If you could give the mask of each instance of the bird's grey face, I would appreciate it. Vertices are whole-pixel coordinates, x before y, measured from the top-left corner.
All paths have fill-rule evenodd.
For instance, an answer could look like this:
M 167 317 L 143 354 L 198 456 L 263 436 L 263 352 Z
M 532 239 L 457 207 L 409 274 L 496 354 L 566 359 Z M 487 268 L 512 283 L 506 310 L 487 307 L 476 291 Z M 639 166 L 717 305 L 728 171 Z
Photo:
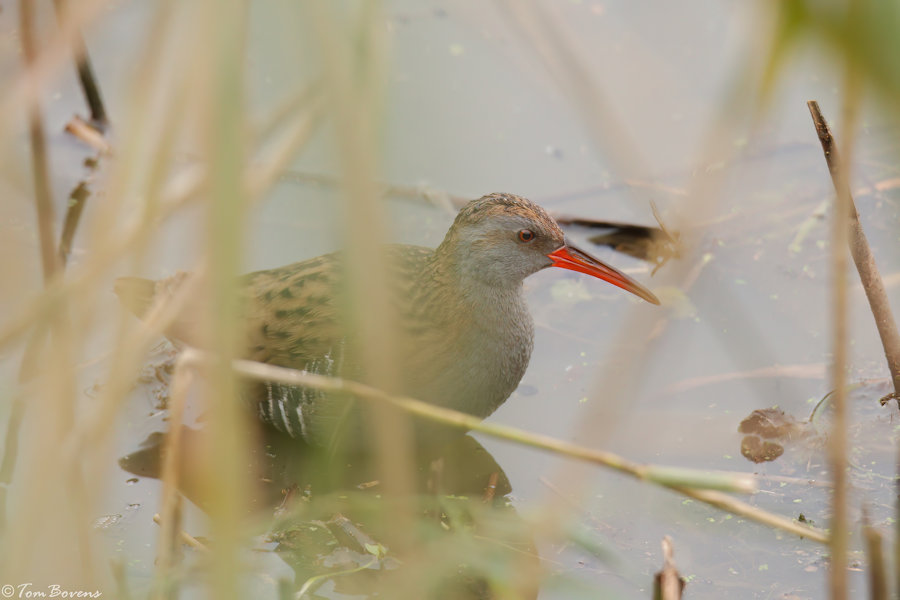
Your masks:
M 467 226 L 460 236 L 461 266 L 466 274 L 492 286 L 514 286 L 533 273 L 553 265 L 553 261 L 548 255 L 565 245 L 563 232 L 551 221 L 547 224 L 522 216 L 509 214 L 494 215 Z
M 460 211 L 453 226 L 442 244 L 442 248 L 454 254 L 453 261 L 463 284 L 477 283 L 497 288 L 508 288 L 520 285 L 524 278 L 542 269 L 552 266 L 584 273 L 608 282 L 655 304 L 660 302 L 651 292 L 623 273 L 567 242 L 557 223 L 539 206 L 523 198 L 509 194 L 492 194 L 471 202 Z

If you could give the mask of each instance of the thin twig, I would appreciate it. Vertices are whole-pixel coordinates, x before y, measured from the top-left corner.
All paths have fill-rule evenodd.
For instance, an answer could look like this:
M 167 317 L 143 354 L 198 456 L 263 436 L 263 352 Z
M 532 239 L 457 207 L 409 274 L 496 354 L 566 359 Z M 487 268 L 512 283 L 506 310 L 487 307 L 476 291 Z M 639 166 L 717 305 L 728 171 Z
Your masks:
M 470 202 L 473 198 L 422 185 L 417 186 L 386 183 L 378 183 L 379 193 L 386 197 L 402 200 L 423 201 L 443 209 L 452 214 Z M 560 226 L 576 226 L 603 229 L 635 228 L 657 231 L 670 243 L 677 245 L 677 236 L 666 229 L 659 217 L 654 205 L 651 207 L 660 225 L 659 229 L 648 226 L 630 223 L 591 218 L 556 212 L 551 210 L 547 211 Z M 283 181 L 301 184 L 308 184 L 331 188 L 337 188 L 340 184 L 340 179 L 330 175 L 293 170 L 285 170 L 279 178 Z
M 90 194 L 85 181 L 81 181 L 73 190 L 69 197 L 69 202 L 64 221 L 59 246 L 59 257 L 60 261 L 63 266 L 67 264 L 75 234 L 77 230 L 84 207 Z
M 770 379 L 789 378 L 819 380 L 825 377 L 825 366 L 822 362 L 813 364 L 775 365 L 745 371 L 724 373 L 695 377 L 676 382 L 666 387 L 662 393 L 667 394 L 677 394 L 702 387 L 739 380 L 750 379 Z
M 448 213 L 453 214 L 460 208 L 467 204 L 472 198 L 448 193 L 443 190 L 436 190 L 425 185 L 415 186 L 381 183 L 379 187 L 379 194 L 396 199 L 408 200 L 425 201 L 445 209 Z M 286 170 L 281 176 L 282 181 L 317 185 L 332 188 L 338 188 L 341 182 L 337 177 L 316 173 L 303 172 L 295 170 Z
M 716 473 L 635 463 L 613 453 L 584 447 L 547 436 L 504 425 L 484 422 L 476 417 L 410 398 L 392 395 L 358 382 L 336 378 L 245 360 L 234 360 L 232 366 L 237 373 L 250 378 L 312 388 L 328 392 L 349 394 L 363 399 L 389 403 L 411 414 L 446 425 L 473 431 L 611 468 L 641 480 L 652 482 L 734 514 L 826 544 L 829 537 L 825 532 L 765 511 L 724 494 L 718 489 L 728 489 L 740 492 L 751 492 L 755 490 L 755 480 L 751 475 L 735 473 Z M 187 348 L 179 359 L 188 365 L 199 366 L 207 364 L 211 358 L 199 350 Z
M 80 31 L 76 28 L 73 33 L 72 40 L 73 53 L 80 84 L 90 111 L 92 124 L 102 131 L 108 126 L 108 119 L 98 85 L 95 78 L 85 43 Z M 54 6 L 60 23 L 66 22 L 67 12 L 65 5 L 65 0 L 54 0 Z
M 674 552 L 671 538 L 667 534 L 663 539 L 661 544 L 664 558 L 664 565 L 661 571 L 657 572 L 654 579 L 654 600 L 680 600 L 685 586 L 685 580 L 683 579 L 675 566 L 673 556 Z
M 795 534 L 823 544 L 829 544 L 830 536 L 824 531 L 764 510 L 717 491 L 671 486 L 672 489 L 680 493 L 730 513 L 745 517 L 758 523 Z
M 900 394 L 900 337 L 887 294 L 865 234 L 849 187 L 849 182 L 840 178 L 841 168 L 841 161 L 830 130 L 822 114 L 816 101 L 809 101 L 808 104 L 834 185 L 837 194 L 847 200 L 850 225 L 849 247 L 878 329 L 896 394 Z

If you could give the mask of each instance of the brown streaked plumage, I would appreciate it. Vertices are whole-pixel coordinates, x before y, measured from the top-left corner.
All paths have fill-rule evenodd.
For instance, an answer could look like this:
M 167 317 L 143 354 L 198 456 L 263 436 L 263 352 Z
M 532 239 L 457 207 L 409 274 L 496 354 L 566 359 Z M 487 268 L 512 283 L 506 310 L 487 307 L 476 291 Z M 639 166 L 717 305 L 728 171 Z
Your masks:
M 518 384 L 528 364 L 532 349 L 533 325 L 521 290 L 524 278 L 550 265 L 575 270 L 606 280 L 653 303 L 659 303 L 650 292 L 620 272 L 566 243 L 562 230 L 544 210 L 528 200 L 509 194 L 492 194 L 469 203 L 459 213 L 438 249 L 393 244 L 387 250 L 391 276 L 389 287 L 399 318 L 403 380 L 397 392 L 485 418 L 506 400 Z M 340 316 L 341 253 L 334 253 L 278 268 L 251 273 L 243 278 L 248 359 L 330 375 L 364 379 L 360 366 L 352 359 L 353 334 L 344 330 Z M 319 446 L 330 445 L 337 433 L 356 439 L 361 431 L 346 419 L 358 415 L 345 398 L 334 398 L 312 390 L 263 383 L 250 389 L 261 420 L 288 434 Z M 161 296 L 169 296 L 187 276 L 183 274 L 158 282 L 125 277 L 116 281 L 116 293 L 130 310 L 141 317 Z M 165 335 L 192 344 L 189 317 L 184 317 Z

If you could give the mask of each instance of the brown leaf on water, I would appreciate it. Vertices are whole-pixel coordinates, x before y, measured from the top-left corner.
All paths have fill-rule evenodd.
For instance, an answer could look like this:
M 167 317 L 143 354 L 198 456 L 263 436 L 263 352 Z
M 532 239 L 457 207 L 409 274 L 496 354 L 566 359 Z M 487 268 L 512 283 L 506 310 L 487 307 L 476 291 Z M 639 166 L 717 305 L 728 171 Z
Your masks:
M 756 409 L 740 423 L 738 431 L 747 435 L 741 440 L 741 454 L 749 460 L 755 463 L 774 461 L 784 453 L 784 447 L 781 443 L 798 440 L 813 433 L 812 425 L 805 421 L 798 421 L 792 416 L 777 408 Z

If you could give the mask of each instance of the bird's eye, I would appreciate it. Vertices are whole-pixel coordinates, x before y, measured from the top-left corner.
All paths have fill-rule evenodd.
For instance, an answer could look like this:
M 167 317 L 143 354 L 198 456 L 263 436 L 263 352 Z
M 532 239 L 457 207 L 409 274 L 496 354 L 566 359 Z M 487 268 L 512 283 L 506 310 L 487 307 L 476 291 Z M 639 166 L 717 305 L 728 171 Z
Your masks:
M 518 232 L 518 239 L 522 242 L 526 243 L 532 241 L 535 237 L 535 233 L 532 231 L 527 229 L 523 229 Z

